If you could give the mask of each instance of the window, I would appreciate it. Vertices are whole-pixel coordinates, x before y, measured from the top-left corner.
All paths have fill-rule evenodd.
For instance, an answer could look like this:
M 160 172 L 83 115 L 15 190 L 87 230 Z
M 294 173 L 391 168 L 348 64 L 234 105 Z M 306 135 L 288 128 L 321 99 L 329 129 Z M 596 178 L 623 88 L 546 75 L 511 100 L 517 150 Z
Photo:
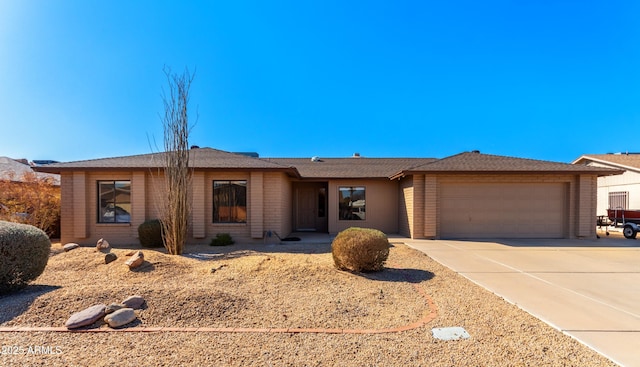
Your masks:
M 130 223 L 131 218 L 130 214 L 131 210 L 131 181 L 98 181 L 98 223 Z
M 247 219 L 246 206 L 247 181 L 213 181 L 213 223 L 246 223 Z
M 339 220 L 366 220 L 365 201 L 365 187 L 339 187 Z
M 610 192 L 609 195 L 609 209 L 619 209 L 626 210 L 628 206 L 629 198 L 628 192 Z
M 323 218 L 325 217 L 326 213 L 326 190 L 324 187 L 320 188 L 319 187 L 318 198 L 318 217 Z

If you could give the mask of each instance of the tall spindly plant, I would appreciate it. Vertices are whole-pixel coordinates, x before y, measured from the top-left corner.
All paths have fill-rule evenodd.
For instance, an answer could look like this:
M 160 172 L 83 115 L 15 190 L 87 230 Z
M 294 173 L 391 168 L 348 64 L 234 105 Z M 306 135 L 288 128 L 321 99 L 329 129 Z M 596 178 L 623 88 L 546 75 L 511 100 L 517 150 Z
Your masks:
M 191 209 L 190 201 L 191 172 L 189 166 L 189 134 L 190 130 L 188 108 L 190 87 L 194 77 L 187 69 L 181 74 L 172 73 L 171 69 L 165 67 L 164 71 L 169 85 L 168 94 L 163 92 L 164 112 L 163 120 L 164 136 L 164 161 L 165 199 L 161 217 L 163 228 L 163 243 L 169 254 L 176 255 L 182 254 L 187 238 L 189 218 Z

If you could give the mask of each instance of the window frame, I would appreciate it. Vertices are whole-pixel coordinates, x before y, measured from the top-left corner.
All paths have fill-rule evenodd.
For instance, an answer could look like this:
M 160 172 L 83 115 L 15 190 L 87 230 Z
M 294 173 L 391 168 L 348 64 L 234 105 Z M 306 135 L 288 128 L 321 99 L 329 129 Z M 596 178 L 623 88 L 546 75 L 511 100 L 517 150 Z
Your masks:
M 216 225 L 246 225 L 248 222 L 248 180 L 244 179 L 227 179 L 221 180 L 217 179 L 212 181 L 212 223 Z M 237 205 L 231 196 L 228 198 L 227 207 L 229 207 L 229 221 L 221 221 L 219 213 L 216 216 L 216 183 L 226 183 L 226 187 L 231 188 L 233 187 L 234 183 L 243 183 L 237 186 L 244 187 L 244 205 Z M 233 220 L 241 217 L 237 215 L 243 211 L 244 211 L 244 220 Z
M 363 222 L 367 220 L 366 209 L 366 192 L 367 190 L 366 185 L 353 185 L 349 186 L 345 185 L 339 185 L 338 188 L 338 220 L 346 222 L 359 221 Z M 352 191 L 351 195 L 356 191 L 362 191 L 362 198 L 352 202 L 350 195 L 348 199 L 350 200 L 348 206 L 342 203 L 343 199 L 347 199 L 342 197 L 342 193 L 344 190 L 348 190 Z M 357 213 L 348 207 L 353 208 L 353 204 L 361 200 L 363 201 L 363 205 L 359 208 Z
M 629 191 L 613 191 L 608 193 L 608 203 L 609 209 L 626 210 L 629 206 Z
M 129 179 L 109 179 L 107 180 L 97 180 L 96 183 L 96 216 L 97 214 L 96 223 L 101 225 L 105 224 L 110 225 L 124 224 L 131 225 L 131 220 L 132 203 L 131 196 L 131 185 L 132 181 Z M 112 199 L 106 203 L 106 207 L 102 205 L 102 197 L 103 195 L 102 188 L 107 185 L 111 185 L 114 194 Z M 129 200 L 120 202 L 117 200 L 118 196 L 116 193 L 118 189 L 124 182 L 124 186 L 129 186 L 128 196 Z M 113 205 L 114 208 L 113 213 L 113 221 L 105 221 L 104 218 L 109 205 Z M 118 220 L 118 218 L 126 218 L 127 215 L 129 217 L 125 220 Z M 118 209 L 124 210 L 124 213 L 118 213 Z M 123 206 L 128 207 L 129 210 L 125 209 Z

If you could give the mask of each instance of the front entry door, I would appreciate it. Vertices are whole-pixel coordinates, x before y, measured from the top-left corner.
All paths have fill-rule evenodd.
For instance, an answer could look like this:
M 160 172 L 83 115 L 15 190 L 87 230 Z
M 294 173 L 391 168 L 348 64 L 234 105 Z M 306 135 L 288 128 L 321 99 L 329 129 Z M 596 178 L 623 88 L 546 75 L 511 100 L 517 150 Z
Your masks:
M 296 200 L 295 207 L 295 231 L 326 231 L 328 223 L 326 215 L 326 184 L 320 183 L 298 183 L 295 187 L 295 196 Z

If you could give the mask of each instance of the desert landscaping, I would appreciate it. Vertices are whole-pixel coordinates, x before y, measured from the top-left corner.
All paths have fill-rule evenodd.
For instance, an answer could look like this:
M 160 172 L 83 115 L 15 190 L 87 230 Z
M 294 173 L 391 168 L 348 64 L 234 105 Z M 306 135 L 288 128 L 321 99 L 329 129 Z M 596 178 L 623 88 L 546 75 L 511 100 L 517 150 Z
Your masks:
M 333 264 L 330 245 L 295 244 L 215 247 L 188 245 L 183 256 L 169 256 L 164 249 L 142 249 L 145 263 L 131 271 L 125 264 L 132 250 L 141 250 L 136 246 L 109 249 L 118 258 L 106 265 L 104 252 L 84 246 L 65 253 L 61 244 L 55 243 L 45 272 L 26 289 L 0 298 L 0 327 L 62 328 L 72 314 L 94 305 L 119 302 L 132 295 L 141 295 L 146 303 L 135 311 L 136 320 L 115 330 L 100 321 L 76 331 L 2 331 L 3 349 L 1 365 L 106 366 L 134 363 L 138 365 L 325 366 L 465 366 L 469 365 L 550 366 L 614 366 L 610 361 L 578 342 L 437 263 L 427 256 L 400 243 L 393 244 L 383 272 L 359 274 L 337 270 Z M 433 337 L 432 328 L 463 327 L 471 338 L 445 341 Z

